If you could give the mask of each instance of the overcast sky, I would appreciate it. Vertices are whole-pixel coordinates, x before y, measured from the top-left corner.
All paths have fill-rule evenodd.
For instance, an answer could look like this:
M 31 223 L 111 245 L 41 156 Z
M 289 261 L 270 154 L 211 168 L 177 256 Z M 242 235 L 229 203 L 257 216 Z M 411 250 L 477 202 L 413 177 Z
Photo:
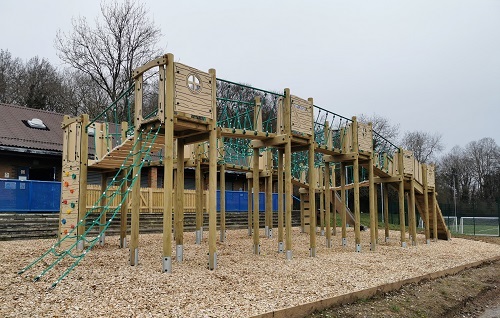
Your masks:
M 219 77 L 269 90 L 282 90 L 288 86 L 292 93 L 304 98 L 313 97 L 316 105 L 348 117 L 362 113 L 369 114 L 377 113 L 400 125 L 401 132 L 420 130 L 442 134 L 446 150 L 485 137 L 492 137 L 500 144 L 500 0 L 447 0 L 287 1 L 179 1 L 144 1 L 156 24 L 161 28 L 163 36 L 159 46 L 174 54 L 176 60 L 203 70 L 215 68 Z M 13 56 L 28 59 L 36 55 L 46 58 L 59 67 L 63 67 L 56 54 L 54 40 L 57 30 L 70 31 L 72 17 L 85 16 L 91 21 L 101 13 L 99 1 L 39 0 L 3 0 L 0 12 L 0 48 L 9 50 Z

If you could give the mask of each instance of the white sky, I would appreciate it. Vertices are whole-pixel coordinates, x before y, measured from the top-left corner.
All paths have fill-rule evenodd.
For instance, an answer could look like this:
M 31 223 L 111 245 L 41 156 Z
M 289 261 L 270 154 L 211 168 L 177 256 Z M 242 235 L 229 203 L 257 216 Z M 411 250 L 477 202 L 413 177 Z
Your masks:
M 164 36 L 159 46 L 175 55 L 176 60 L 203 70 L 215 68 L 219 77 L 233 81 L 247 83 L 263 89 L 280 91 L 288 86 L 293 94 L 304 98 L 313 97 L 315 104 L 347 117 L 363 113 L 370 114 L 377 113 L 400 125 L 401 132 L 419 130 L 442 134 L 447 151 L 455 145 L 463 146 L 470 141 L 490 136 L 500 143 L 500 0 L 397 0 L 263 1 L 259 0 L 245 1 L 160 1 L 146 0 L 145 4 Z M 82 14 L 92 21 L 100 12 L 99 1 L 39 0 L 2 0 L 0 11 L 0 48 L 9 50 L 13 56 L 27 59 L 36 55 L 47 58 L 56 65 L 61 66 L 53 44 L 57 30 L 69 31 L 71 27 L 71 18 Z

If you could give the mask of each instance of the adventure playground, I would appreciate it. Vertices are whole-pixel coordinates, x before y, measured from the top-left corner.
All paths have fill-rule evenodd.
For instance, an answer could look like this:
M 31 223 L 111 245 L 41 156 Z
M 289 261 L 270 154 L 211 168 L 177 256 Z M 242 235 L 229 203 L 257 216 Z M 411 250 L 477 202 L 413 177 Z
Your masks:
M 256 88 L 217 77 L 215 69 L 204 71 L 176 62 L 172 54 L 165 54 L 134 70 L 134 84 L 96 118 L 65 116 L 61 128 L 64 132 L 58 240 L 34 240 L 27 246 L 23 240 L 1 243 L 1 251 L 11 255 L 0 267 L 8 286 L 3 291 L 5 300 L 27 315 L 78 316 L 148 316 L 148 312 L 161 312 L 164 317 L 301 317 L 316 310 L 399 288 L 404 284 L 444 276 L 500 256 L 500 246 L 451 237 L 437 200 L 435 167 L 417 162 L 412 152 L 397 146 L 373 129 L 371 123 L 360 122 L 354 117 L 345 117 L 315 104 L 313 98 L 293 95 L 293 89 L 286 88 L 278 92 Z M 152 165 L 163 170 L 163 184 L 160 198 L 163 216 L 162 234 L 140 233 L 141 199 L 141 169 Z M 226 225 L 226 176 L 235 173 L 245 176 L 245 192 L 248 208 L 245 229 L 232 229 Z M 186 231 L 185 173 L 194 170 L 195 186 L 195 231 Z M 88 202 L 87 177 L 89 170 L 103 174 L 100 195 L 94 202 Z M 389 194 L 396 193 L 400 221 L 397 229 L 389 224 Z M 361 211 L 360 194 L 363 190 L 368 196 L 368 207 Z M 119 236 L 109 232 L 110 227 L 119 223 Z M 420 218 L 424 229 L 416 229 Z M 273 210 L 273 196 L 278 206 Z

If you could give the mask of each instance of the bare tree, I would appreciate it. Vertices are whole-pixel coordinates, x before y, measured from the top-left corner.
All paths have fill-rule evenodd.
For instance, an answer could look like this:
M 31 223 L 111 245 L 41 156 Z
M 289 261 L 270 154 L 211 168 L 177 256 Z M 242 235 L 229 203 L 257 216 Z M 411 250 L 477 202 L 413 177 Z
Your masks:
M 123 2 L 119 1 L 106 5 L 104 1 L 101 5 L 101 17 L 96 19 L 94 26 L 90 26 L 84 16 L 72 20 L 73 29 L 71 33 L 58 32 L 55 42 L 55 46 L 58 51 L 58 55 L 61 60 L 81 72 L 90 79 L 107 94 L 109 101 L 114 101 L 131 85 L 132 70 L 160 54 L 157 45 L 162 33 L 149 16 L 145 6 L 132 1 L 128 0 Z
M 0 102 L 11 104 L 16 102 L 16 97 L 15 88 L 19 86 L 15 84 L 17 83 L 23 64 L 20 58 L 13 58 L 11 54 L 8 50 L 0 50 Z
M 50 111 L 61 112 L 65 112 L 64 97 L 64 90 L 62 82 L 62 78 L 55 67 L 47 60 L 36 56 L 30 59 L 23 67 L 19 75 L 16 85 L 16 102 L 27 107 L 41 109 Z
M 412 150 L 416 159 L 422 163 L 428 163 L 434 160 L 436 155 L 444 149 L 444 146 L 441 140 L 441 135 L 437 134 L 431 134 L 427 132 L 419 131 L 413 132 L 406 132 L 402 139 L 402 143 L 403 147 L 409 150 Z
M 66 70 L 63 75 L 63 81 L 65 93 L 66 114 L 76 115 L 84 113 L 89 115 L 91 119 L 94 118 L 101 113 L 103 109 L 107 106 L 108 100 L 107 94 L 88 76 L 78 71 L 74 71 Z
M 357 116 L 358 121 L 366 124 L 371 122 L 373 130 L 374 130 L 382 136 L 387 139 L 393 142 L 396 141 L 399 135 L 399 124 L 392 124 L 389 119 L 381 116 L 377 114 L 369 115 L 361 114 Z
M 466 145 L 466 151 L 467 155 L 472 162 L 473 170 L 473 175 L 476 180 L 478 191 L 480 196 L 485 199 L 493 199 L 500 196 L 498 189 L 498 179 L 500 168 L 500 148 L 492 138 L 483 138 L 478 141 L 473 141 Z

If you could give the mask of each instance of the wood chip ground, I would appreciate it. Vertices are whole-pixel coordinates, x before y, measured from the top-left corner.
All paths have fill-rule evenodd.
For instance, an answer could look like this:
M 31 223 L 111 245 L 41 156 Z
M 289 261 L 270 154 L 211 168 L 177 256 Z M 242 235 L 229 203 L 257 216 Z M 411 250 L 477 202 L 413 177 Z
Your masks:
M 375 252 L 369 251 L 369 232 L 362 232 L 362 253 L 356 253 L 352 228 L 348 233 L 348 248 L 340 247 L 340 237 L 334 237 L 334 248 L 326 249 L 324 237 L 317 236 L 317 258 L 309 258 L 309 236 L 293 228 L 293 261 L 286 261 L 284 254 L 277 254 L 277 238 L 265 239 L 261 230 L 261 256 L 252 255 L 252 241 L 245 230 L 231 230 L 227 232 L 227 242 L 217 243 L 218 257 L 218 269 L 212 272 L 207 269 L 208 254 L 207 231 L 202 245 L 196 245 L 194 233 L 184 233 L 184 263 L 173 262 L 173 274 L 161 273 L 162 234 L 140 235 L 139 266 L 133 267 L 128 265 L 129 249 L 118 249 L 118 237 L 106 237 L 106 246 L 96 248 L 86 256 L 77 268 L 52 291 L 47 290 L 64 268 L 56 267 L 39 282 L 33 283 L 31 279 L 43 269 L 39 266 L 23 275 L 16 275 L 18 271 L 49 248 L 55 240 L 1 241 L 0 246 L 0 317 L 246 317 L 335 296 L 490 258 L 500 256 L 500 246 L 486 243 L 455 238 L 450 241 L 433 242 L 426 246 L 424 236 L 418 235 L 418 247 L 399 248 L 399 232 L 391 232 L 390 242 L 379 244 Z M 379 231 L 379 237 L 383 238 L 385 232 Z

